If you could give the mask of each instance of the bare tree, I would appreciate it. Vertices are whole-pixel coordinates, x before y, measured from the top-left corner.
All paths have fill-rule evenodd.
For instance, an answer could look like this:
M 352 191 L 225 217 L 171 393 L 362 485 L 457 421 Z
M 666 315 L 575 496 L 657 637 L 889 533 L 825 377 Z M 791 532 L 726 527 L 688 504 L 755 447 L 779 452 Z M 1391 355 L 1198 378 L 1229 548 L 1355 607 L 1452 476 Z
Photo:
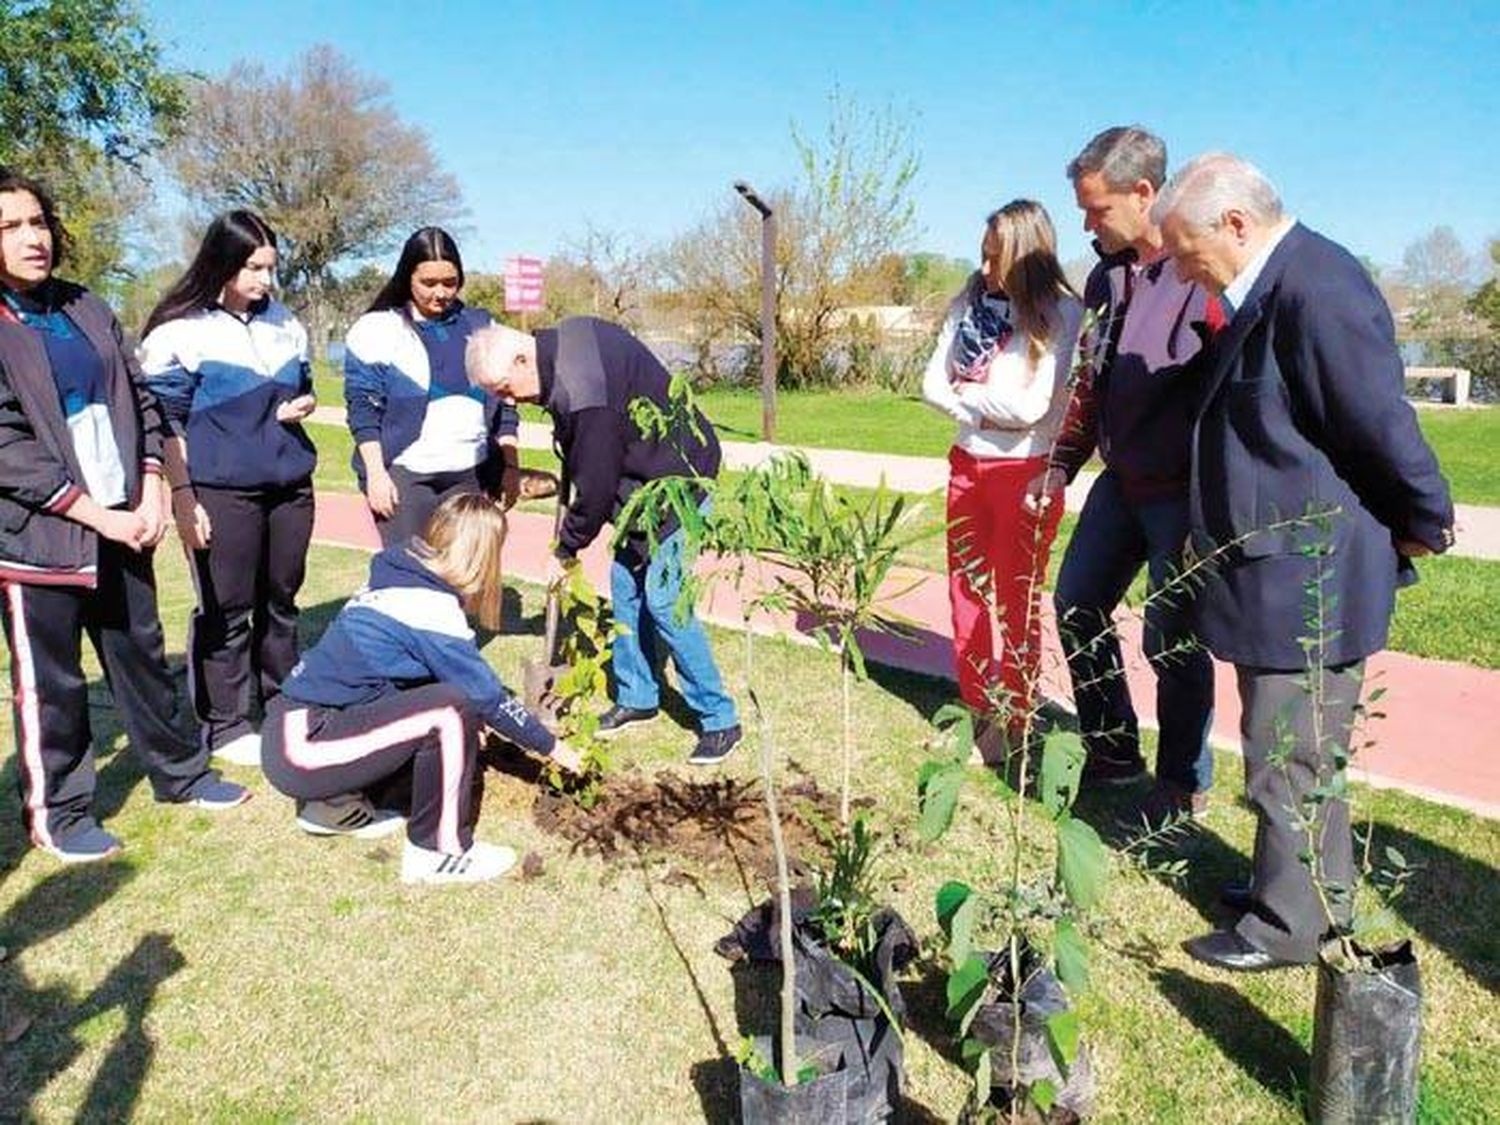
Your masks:
M 587 224 L 582 234 L 566 241 L 558 254 L 548 261 L 545 270 L 545 294 L 546 316 L 553 321 L 571 315 L 585 314 L 602 317 L 632 327 L 639 327 L 651 292 L 652 259 L 650 255 L 619 233 Z
M 1473 263 L 1451 226 L 1438 226 L 1407 246 L 1403 253 L 1403 265 L 1400 279 L 1406 288 L 1411 330 L 1421 336 L 1449 336 L 1470 334 L 1463 301 L 1470 286 Z
M 918 167 L 910 124 L 892 110 L 870 111 L 834 92 L 826 129 L 814 141 L 793 126 L 792 137 L 802 170 L 798 185 L 764 194 L 776 213 L 776 327 L 781 386 L 838 382 L 847 376 L 855 328 L 840 312 L 850 306 L 882 300 L 890 287 L 890 271 L 881 267 L 905 247 L 913 228 L 912 182 Z M 680 313 L 686 335 L 711 373 L 721 346 L 740 340 L 760 344 L 759 216 L 726 192 L 726 199 L 696 227 L 670 244 L 662 255 L 661 270 L 668 304 Z
M 392 250 L 410 231 L 424 224 L 450 222 L 462 214 L 461 195 L 455 179 L 441 170 L 423 130 L 403 123 L 388 102 L 385 82 L 359 72 L 332 47 L 321 44 L 298 58 L 285 76 L 270 76 L 259 64 L 237 61 L 222 78 L 197 85 L 182 136 L 171 150 L 171 162 L 188 198 L 205 215 L 236 207 L 255 209 L 273 225 L 283 240 L 279 270 L 289 298 L 303 313 L 320 352 L 329 326 L 328 297 L 335 265 Z

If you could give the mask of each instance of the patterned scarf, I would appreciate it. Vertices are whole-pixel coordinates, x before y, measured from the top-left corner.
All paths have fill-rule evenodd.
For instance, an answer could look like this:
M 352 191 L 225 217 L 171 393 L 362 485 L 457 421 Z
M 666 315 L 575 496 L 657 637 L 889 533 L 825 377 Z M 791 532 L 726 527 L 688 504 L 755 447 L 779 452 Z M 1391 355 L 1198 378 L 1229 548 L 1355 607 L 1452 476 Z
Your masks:
M 954 383 L 966 382 L 983 383 L 987 381 L 990 362 L 996 354 L 1005 348 L 1014 332 L 1010 319 L 1010 304 L 1006 297 L 981 291 L 969 300 L 956 331 L 950 355 L 950 381 Z

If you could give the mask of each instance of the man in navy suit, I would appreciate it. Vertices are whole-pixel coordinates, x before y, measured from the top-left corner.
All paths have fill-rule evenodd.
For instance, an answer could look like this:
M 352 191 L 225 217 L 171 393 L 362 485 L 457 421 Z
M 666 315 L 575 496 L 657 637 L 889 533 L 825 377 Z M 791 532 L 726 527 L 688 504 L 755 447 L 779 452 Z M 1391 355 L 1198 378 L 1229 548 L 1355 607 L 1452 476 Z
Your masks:
M 1444 550 L 1453 543 L 1453 509 L 1446 483 L 1403 395 L 1403 369 L 1388 308 L 1364 268 L 1347 251 L 1284 215 L 1276 190 L 1253 165 L 1227 154 L 1206 154 L 1176 172 L 1151 212 L 1181 277 L 1222 295 L 1228 322 L 1209 344 L 1201 402 L 1191 436 L 1190 547 L 1213 564 L 1196 606 L 1200 638 L 1216 656 L 1235 665 L 1240 695 L 1247 796 L 1258 817 L 1251 882 L 1237 926 L 1192 939 L 1184 946 L 1195 959 L 1243 972 L 1314 961 L 1329 922 L 1302 853 L 1310 848 L 1336 917 L 1346 915 L 1354 871 L 1347 805 L 1341 800 L 1308 802 L 1308 793 L 1331 776 L 1333 759 L 1347 754 L 1366 657 L 1384 647 L 1397 586 L 1412 578 L 1410 558 Z

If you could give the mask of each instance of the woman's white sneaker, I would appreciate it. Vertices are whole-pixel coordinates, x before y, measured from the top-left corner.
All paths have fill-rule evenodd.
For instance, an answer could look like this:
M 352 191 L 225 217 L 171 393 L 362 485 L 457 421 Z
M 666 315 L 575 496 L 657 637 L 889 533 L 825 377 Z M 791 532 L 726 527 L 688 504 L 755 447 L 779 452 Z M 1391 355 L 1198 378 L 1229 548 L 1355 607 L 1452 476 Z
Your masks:
M 512 848 L 475 841 L 463 854 L 452 854 L 419 847 L 408 839 L 404 848 L 401 867 L 401 882 L 411 884 L 475 883 L 495 879 L 514 867 L 517 856 Z
M 212 756 L 233 765 L 259 767 L 261 763 L 261 736 L 253 731 L 235 738 L 211 751 Z
M 399 830 L 405 825 L 405 818 L 397 813 L 375 809 L 367 799 L 359 794 L 344 794 L 321 800 L 298 801 L 296 821 L 301 830 L 316 836 L 348 835 L 363 839 L 382 838 Z

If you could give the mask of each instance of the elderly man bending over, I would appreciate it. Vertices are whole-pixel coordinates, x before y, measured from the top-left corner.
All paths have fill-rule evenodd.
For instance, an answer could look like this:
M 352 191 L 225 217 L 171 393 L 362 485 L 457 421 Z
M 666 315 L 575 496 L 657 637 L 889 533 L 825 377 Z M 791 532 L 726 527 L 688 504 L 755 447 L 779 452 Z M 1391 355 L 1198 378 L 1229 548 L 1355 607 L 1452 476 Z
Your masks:
M 1284 215 L 1277 191 L 1255 167 L 1229 154 L 1208 154 L 1192 160 L 1169 181 L 1151 210 L 1180 276 L 1223 296 L 1228 323 L 1210 343 L 1203 392 L 1192 430 L 1191 543 L 1199 554 L 1230 545 L 1196 603 L 1198 634 L 1216 656 L 1235 665 L 1241 702 L 1247 796 L 1258 817 L 1248 908 L 1235 927 L 1192 939 L 1185 949 L 1201 962 L 1246 972 L 1314 961 L 1328 923 L 1301 852 L 1311 849 L 1323 887 L 1349 889 L 1354 876 L 1347 805 L 1340 800 L 1305 806 L 1310 791 L 1329 776 L 1334 752 L 1347 751 L 1366 657 L 1385 646 L 1396 587 L 1412 579 L 1410 557 L 1442 551 L 1452 543 L 1453 509 L 1446 483 L 1403 395 L 1403 371 L 1387 306 L 1363 267 L 1346 250 Z M 1303 811 L 1317 813 L 1310 830 L 1298 824 Z M 1347 899 L 1335 892 L 1335 911 L 1346 909 Z
M 644 438 L 629 416 L 629 404 L 641 396 L 667 408 L 669 375 L 651 351 L 624 328 L 593 317 L 575 317 L 530 335 L 498 324 L 474 333 L 465 360 L 471 382 L 510 401 L 539 402 L 552 416 L 554 441 L 573 493 L 555 549 L 558 577 L 644 483 L 668 476 L 715 476 L 722 453 L 711 423 L 699 414 L 697 432 L 669 442 Z M 656 717 L 659 706 L 656 649 L 658 639 L 674 660 L 683 697 L 700 719 L 701 734 L 688 761 L 709 766 L 725 759 L 743 737 L 733 700 L 725 692 L 704 628 L 691 611 L 679 619 L 677 604 L 682 584 L 682 529 L 670 525 L 660 529 L 656 551 L 650 551 L 644 536 L 632 535 L 616 552 L 610 574 L 614 619 L 628 629 L 613 643 L 614 705 L 601 717 L 600 731 L 605 734 Z

